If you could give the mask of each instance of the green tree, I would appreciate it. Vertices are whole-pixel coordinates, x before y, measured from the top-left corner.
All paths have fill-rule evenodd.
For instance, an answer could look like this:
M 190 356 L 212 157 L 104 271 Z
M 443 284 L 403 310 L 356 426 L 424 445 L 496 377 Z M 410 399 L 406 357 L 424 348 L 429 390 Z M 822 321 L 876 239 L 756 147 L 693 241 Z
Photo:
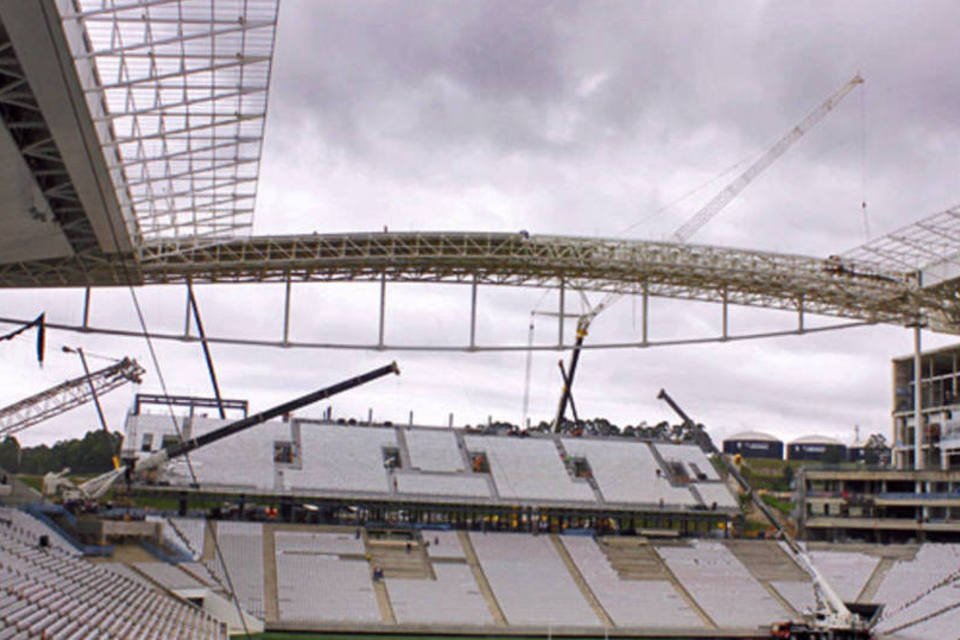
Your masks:
M 11 473 L 15 473 L 19 471 L 20 463 L 21 449 L 19 443 L 14 436 L 7 435 L 0 444 L 0 467 L 6 471 Z

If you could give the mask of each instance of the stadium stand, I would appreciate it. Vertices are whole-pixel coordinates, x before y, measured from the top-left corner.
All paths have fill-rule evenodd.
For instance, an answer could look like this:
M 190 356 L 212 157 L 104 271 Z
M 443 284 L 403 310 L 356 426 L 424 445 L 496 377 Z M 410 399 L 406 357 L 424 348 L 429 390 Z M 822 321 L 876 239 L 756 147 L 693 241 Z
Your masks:
M 466 559 L 466 554 L 460 542 L 457 532 L 453 531 L 424 531 L 423 536 L 428 543 L 427 550 L 428 556 L 432 559 Z
M 227 639 L 227 626 L 198 608 L 122 575 L 108 568 L 87 562 L 69 551 L 53 546 L 40 548 L 34 535 L 39 529 L 36 525 L 25 527 L 14 525 L 14 520 L 22 520 L 9 509 L 0 509 L 0 627 L 4 635 L 17 638 L 60 637 L 172 638 L 179 637 Z
M 394 429 L 388 428 L 325 425 L 306 423 L 302 428 L 302 448 L 303 468 L 285 471 L 287 487 L 294 489 L 388 493 L 390 488 L 384 466 L 384 447 L 398 448 Z
M 526 534 L 471 532 L 470 540 L 493 592 L 509 624 L 517 626 L 527 625 L 544 627 L 565 625 L 598 627 L 601 623 L 581 594 L 572 577 L 554 549 L 548 536 L 537 536 Z
M 261 523 L 220 521 L 216 523 L 215 531 L 223 559 L 229 573 L 230 581 L 243 609 L 262 619 L 264 615 L 263 531 Z M 220 583 L 229 586 L 223 568 L 218 559 L 214 559 L 208 565 L 216 575 Z
M 132 566 L 147 578 L 164 588 L 170 590 L 193 589 L 202 589 L 208 586 L 203 583 L 196 578 L 178 568 L 178 566 L 162 562 L 137 562 Z
M 719 509 L 735 510 L 738 505 L 702 451 L 694 445 L 658 445 L 626 438 L 563 438 L 552 434 L 512 437 L 452 429 L 335 424 L 294 418 L 291 422 L 271 422 L 229 438 L 190 456 L 203 489 L 249 494 L 285 492 L 334 497 L 384 497 L 392 500 L 437 501 L 447 498 L 465 498 L 499 504 L 516 500 L 549 504 L 575 504 L 584 509 L 597 509 L 604 501 L 622 509 L 670 509 L 690 512 L 716 503 Z M 128 416 L 126 438 L 145 442 L 152 451 L 175 436 L 170 418 L 146 414 Z M 189 486 L 192 480 L 185 462 L 173 463 L 166 479 L 174 486 Z M 570 457 L 584 459 L 599 489 L 596 493 L 589 479 L 575 477 L 566 464 Z M 224 423 L 210 418 L 194 418 L 183 425 L 190 434 L 202 434 Z M 487 465 L 476 468 L 469 454 L 485 454 Z M 682 470 L 672 474 L 670 465 L 661 458 L 661 451 Z M 231 461 L 245 459 L 242 475 Z M 133 448 L 125 452 L 135 456 L 147 453 Z M 277 455 L 281 444 L 289 454 Z
M 404 473 L 396 473 L 397 489 L 400 494 L 451 496 L 486 498 L 491 498 L 489 485 L 486 476 L 478 474 L 432 474 L 420 473 L 416 474 Z
M 603 498 L 608 502 L 643 504 L 658 504 L 661 499 L 668 505 L 680 505 L 691 506 L 697 503 L 688 489 L 671 485 L 647 443 L 613 440 L 570 439 L 563 439 L 564 447 L 570 456 L 587 458 Z
M 465 470 L 464 456 L 461 451 L 459 442 L 454 432 L 450 430 L 428 429 L 414 429 L 408 428 L 403 430 L 409 455 L 411 467 L 422 471 L 433 472 L 457 472 Z
M 340 555 L 364 553 L 363 541 L 347 534 L 279 532 L 275 534 L 279 616 L 281 621 L 318 624 L 328 622 L 379 623 L 381 619 L 371 580 L 369 564 L 364 560 L 342 559 Z
M 168 474 L 170 482 L 190 485 L 193 481 L 190 466 L 196 474 L 200 485 L 217 487 L 224 486 L 249 489 L 273 489 L 277 488 L 273 461 L 273 442 L 277 440 L 289 440 L 289 425 L 276 422 L 267 422 L 255 429 L 241 432 L 219 441 L 216 446 L 197 449 L 189 456 L 189 466 L 185 458 L 171 462 L 168 466 Z M 199 435 L 221 426 L 221 421 L 210 419 L 195 418 L 192 434 Z M 237 459 L 243 461 L 242 467 L 236 464 Z
M 490 625 L 493 620 L 469 567 L 464 564 L 439 564 L 434 567 L 437 580 L 387 579 L 386 584 L 397 622 L 407 623 L 463 625 Z
M 960 545 L 944 544 L 923 544 L 919 549 L 913 559 L 896 562 L 887 574 L 876 593 L 875 600 L 885 603 L 881 628 L 890 628 L 895 621 L 901 620 L 909 615 L 908 609 L 926 610 L 927 604 L 918 601 L 918 596 L 926 594 L 922 599 L 932 598 L 931 602 L 938 602 L 949 594 L 956 598 L 957 589 L 933 589 L 951 574 L 955 574 L 960 566 Z
M 813 585 L 811 581 L 806 582 L 798 581 L 771 581 L 770 584 L 785 601 L 796 611 L 801 614 L 812 611 L 815 607 L 816 601 Z
M 700 482 L 695 485 L 697 491 L 701 497 L 705 506 L 709 508 L 716 504 L 718 508 L 725 509 L 733 509 L 738 507 L 737 501 L 724 482 Z
M 309 532 L 275 531 L 274 536 L 277 553 L 324 554 L 334 555 L 343 554 L 364 554 L 365 550 L 363 539 L 354 533 L 342 532 Z
M 687 605 L 669 581 L 663 580 L 625 580 L 621 579 L 593 538 L 580 536 L 561 536 L 562 542 L 592 591 L 617 626 L 657 628 L 679 627 L 692 628 L 703 626 L 703 621 Z
M 49 545 L 68 555 L 79 557 L 81 553 L 78 547 L 34 517 L 17 509 L 5 508 L 0 507 L 0 524 L 6 525 L 6 530 L 24 540 L 36 544 L 41 536 L 46 536 Z
M 158 522 L 161 526 L 161 533 L 164 544 L 195 560 L 199 560 L 203 553 L 205 530 L 206 526 L 205 520 L 198 518 L 177 518 L 154 515 L 147 515 L 146 520 L 150 522 Z
M 810 552 L 811 559 L 840 597 L 849 602 L 856 601 L 880 561 L 878 557 L 857 552 L 836 550 L 826 551 L 814 550 Z
M 568 501 L 595 502 L 591 487 L 585 482 L 572 480 L 562 461 L 554 438 L 521 438 L 473 436 L 465 436 L 464 441 L 468 451 L 486 454 L 499 495 L 504 498 L 531 499 L 546 501 Z
M 661 457 L 667 462 L 676 461 L 681 462 L 692 481 L 721 481 L 720 477 L 707 457 L 698 446 L 660 443 L 650 445 L 656 448 Z
M 663 546 L 656 549 L 670 569 L 715 623 L 720 627 L 741 628 L 769 625 L 772 621 L 789 619 L 790 615 L 749 572 L 726 547 L 717 542 L 695 540 L 688 546 Z M 749 603 L 748 607 L 731 606 L 732 602 Z

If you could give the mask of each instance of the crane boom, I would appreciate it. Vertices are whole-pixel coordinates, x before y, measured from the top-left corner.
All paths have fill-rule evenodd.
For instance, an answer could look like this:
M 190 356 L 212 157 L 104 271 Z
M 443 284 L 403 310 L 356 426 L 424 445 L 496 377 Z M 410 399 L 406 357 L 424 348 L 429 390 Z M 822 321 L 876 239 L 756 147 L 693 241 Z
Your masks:
M 94 399 L 96 395 L 102 395 L 131 382 L 139 383 L 145 371 L 134 359 L 125 358 L 120 361 L 90 374 L 68 380 L 46 390 L 0 409 L 0 436 L 11 435 L 84 404 Z
M 776 530 L 778 538 L 784 542 L 792 558 L 810 575 L 815 593 L 818 607 L 826 608 L 819 612 L 820 624 L 835 629 L 860 630 L 862 621 L 850 611 L 846 604 L 812 562 L 806 553 L 786 531 L 769 508 L 753 490 L 746 478 L 737 469 L 717 448 L 707 433 L 688 416 L 665 390 L 661 389 L 656 397 L 665 401 L 681 418 L 686 426 L 693 430 L 697 444 L 707 453 L 717 456 L 726 470 L 736 481 L 750 498 L 753 504 Z
M 682 243 L 687 241 L 733 200 L 758 176 L 768 168 L 810 129 L 819 122 L 857 86 L 865 81 L 857 74 L 789 131 L 771 148 L 698 211 L 672 234 L 671 240 Z
M 78 486 L 64 477 L 69 470 L 47 474 L 44 478 L 44 495 L 60 495 L 66 499 L 98 499 L 107 493 L 122 476 L 155 472 L 170 460 L 186 455 L 193 451 L 282 415 L 351 389 L 392 373 L 399 375 L 399 369 L 395 361 L 389 364 L 273 407 L 257 414 L 233 421 L 214 430 L 187 440 L 182 440 L 144 458 L 126 461 L 125 465 L 90 479 Z
M 857 86 L 865 81 L 858 73 L 794 127 L 762 156 L 707 203 L 685 223 L 672 234 L 671 239 L 676 242 L 684 243 L 732 201 L 759 175 L 768 168 L 800 138 L 821 120 L 848 94 Z M 617 302 L 624 294 L 611 291 L 597 305 L 578 319 L 576 339 L 571 356 L 568 376 L 565 380 L 557 410 L 552 427 L 554 432 L 559 432 L 569 399 L 569 394 L 575 375 L 582 345 L 593 319 L 605 309 Z

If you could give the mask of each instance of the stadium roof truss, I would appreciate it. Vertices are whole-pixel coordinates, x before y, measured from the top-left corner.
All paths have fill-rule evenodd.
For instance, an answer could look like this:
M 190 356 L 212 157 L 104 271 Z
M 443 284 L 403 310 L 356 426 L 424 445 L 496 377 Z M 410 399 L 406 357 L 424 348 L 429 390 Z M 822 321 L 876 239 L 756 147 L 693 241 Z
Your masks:
M 88 287 L 148 284 L 286 282 L 282 346 L 289 346 L 290 287 L 297 282 L 371 281 L 380 283 L 380 336 L 372 348 L 386 348 L 383 330 L 386 282 L 462 283 L 472 287 L 470 342 L 462 348 L 480 349 L 475 340 L 477 286 L 496 285 L 560 289 L 559 347 L 563 347 L 563 290 L 577 289 L 713 302 L 723 306 L 721 339 L 735 339 L 727 332 L 727 305 L 787 310 L 799 315 L 797 332 L 804 332 L 804 313 L 836 317 L 861 323 L 922 324 L 940 332 L 960 333 L 960 206 L 943 212 L 842 255 L 823 258 L 678 243 L 504 233 L 417 232 L 250 237 L 276 34 L 278 0 L 43 0 L 0 4 L 0 134 L 0 155 L 22 160 L 25 187 L 35 188 L 37 206 L 14 202 L 0 214 L 0 222 L 32 239 L 43 251 L 9 240 L 0 261 L 0 287 Z M 87 293 L 81 330 L 88 330 L 89 297 Z
M 252 226 L 277 20 L 278 0 L 58 0 L 58 7 L 77 70 L 134 246 L 155 240 L 189 238 L 199 243 L 235 237 Z
M 935 287 L 960 277 L 960 205 L 957 205 L 876 239 L 846 253 L 845 258 L 874 262 L 883 269 L 919 273 L 922 285 L 926 288 Z

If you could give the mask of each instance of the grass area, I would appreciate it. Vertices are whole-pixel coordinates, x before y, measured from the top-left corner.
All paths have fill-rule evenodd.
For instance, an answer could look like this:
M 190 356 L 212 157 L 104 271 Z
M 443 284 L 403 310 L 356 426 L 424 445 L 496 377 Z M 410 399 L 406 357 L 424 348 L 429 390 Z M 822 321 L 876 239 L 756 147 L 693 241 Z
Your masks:
M 16 478 L 28 486 L 38 491 L 42 491 L 42 483 L 43 479 L 41 475 L 27 474 L 16 474 Z
M 792 512 L 794 504 L 792 501 L 786 500 L 770 494 L 764 494 L 760 496 L 764 503 L 780 512 L 785 516 L 789 516 Z

